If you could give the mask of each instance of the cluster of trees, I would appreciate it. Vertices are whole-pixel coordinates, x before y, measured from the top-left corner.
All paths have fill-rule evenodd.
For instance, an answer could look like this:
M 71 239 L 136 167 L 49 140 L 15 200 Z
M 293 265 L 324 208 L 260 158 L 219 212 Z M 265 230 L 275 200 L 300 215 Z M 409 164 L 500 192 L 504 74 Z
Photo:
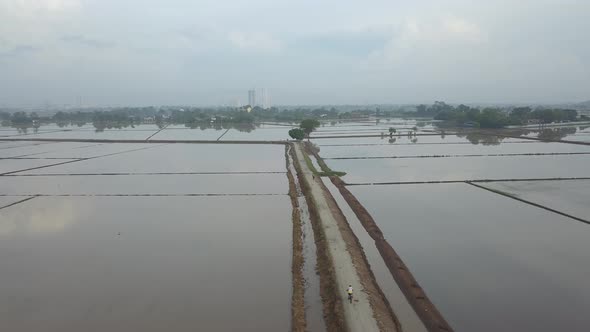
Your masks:
M 4 112 L 0 112 L 0 119 L 3 121 L 9 121 L 13 124 L 18 125 L 22 125 L 31 124 L 41 119 L 37 113 L 35 112 L 28 114 L 22 111 L 12 113 Z
M 306 119 L 302 121 L 301 122 L 299 128 L 290 129 L 288 133 L 291 138 L 298 140 L 302 140 L 306 137 L 310 138 L 309 137 L 309 135 L 316 129 L 320 126 L 320 122 L 318 120 L 314 119 Z
M 93 109 L 71 112 L 60 111 L 51 117 L 41 117 L 34 112 L 28 114 L 22 111 L 6 112 L 7 109 L 0 109 L 0 121 L 20 126 L 32 126 L 33 122 L 55 122 L 61 126 L 94 123 L 97 128 L 104 128 L 110 126 L 125 126 L 140 123 L 147 118 L 153 118 L 157 124 L 162 126 L 168 123 L 185 124 L 190 127 L 200 127 L 204 124 L 221 124 L 225 123 L 248 124 L 269 121 L 300 123 L 307 119 L 339 121 L 340 120 L 365 119 L 371 116 L 376 116 L 378 121 L 383 118 L 400 117 L 427 117 L 445 121 L 449 125 L 471 126 L 486 128 L 497 128 L 509 125 L 523 125 L 531 122 L 546 123 L 566 121 L 575 121 L 578 117 L 577 111 L 572 109 L 564 109 L 520 107 L 503 109 L 490 107 L 481 109 L 464 105 L 453 106 L 437 100 L 433 105 L 403 106 L 389 106 L 383 105 L 370 109 L 351 106 L 327 107 L 305 107 L 279 109 L 275 107 L 268 109 L 245 107 L 241 108 L 229 107 L 182 107 L 178 106 L 158 107 L 125 107 L 110 109 Z M 590 120 L 582 115 L 579 119 Z
M 564 109 L 543 109 L 539 108 L 534 110 L 529 107 L 519 107 L 511 109 L 487 108 L 482 109 L 468 106 L 462 104 L 457 106 L 449 105 L 443 102 L 437 102 L 429 107 L 420 104 L 417 109 L 420 114 L 428 114 L 432 116 L 437 120 L 441 120 L 453 122 L 458 125 L 466 125 L 485 128 L 500 128 L 509 125 L 523 125 L 528 123 L 532 120 L 539 123 L 547 123 L 569 121 L 577 121 L 578 114 L 576 110 Z
M 510 118 L 511 122 L 515 122 L 521 124 L 525 124 L 528 120 L 533 119 L 541 121 L 542 123 L 546 123 L 570 121 L 576 121 L 579 113 L 575 110 L 569 109 L 537 109 L 533 110 L 529 107 L 519 107 L 513 109 L 510 114 Z

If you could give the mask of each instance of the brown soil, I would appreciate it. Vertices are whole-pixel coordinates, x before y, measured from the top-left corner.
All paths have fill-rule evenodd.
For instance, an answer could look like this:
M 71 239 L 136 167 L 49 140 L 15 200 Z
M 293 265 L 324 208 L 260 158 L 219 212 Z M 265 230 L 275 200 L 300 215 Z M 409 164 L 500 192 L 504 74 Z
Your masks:
M 332 332 L 337 332 L 348 331 L 344 318 L 342 303 L 340 299 L 339 292 L 335 287 L 335 273 L 334 269 L 325 238 L 320 222 L 317 209 L 310 196 L 310 189 L 306 181 L 303 180 L 303 175 L 301 171 L 301 166 L 296 158 L 292 147 L 291 153 L 295 168 L 297 172 L 300 185 L 308 205 L 311 223 L 314 234 L 314 241 L 316 245 L 317 265 L 317 270 L 319 274 L 320 284 L 320 295 L 322 299 L 324 316 L 327 331 Z
M 292 208 L 292 221 L 293 225 L 292 240 L 293 245 L 292 270 L 292 293 L 291 316 L 291 330 L 297 332 L 306 332 L 305 303 L 304 297 L 305 289 L 305 285 L 302 268 L 304 263 L 303 250 L 303 238 L 301 221 L 294 177 L 289 170 L 287 174 L 289 185 L 289 196 L 291 200 Z M 289 159 L 287 155 L 289 146 L 286 146 L 285 154 L 287 166 L 289 169 Z
M 384 238 L 383 234 L 369 213 L 349 190 L 345 186 L 344 182 L 339 177 L 331 177 L 332 182 L 336 185 L 341 193 L 373 240 L 385 263 L 402 291 L 428 330 L 432 332 L 453 331 L 451 327 L 430 300 L 399 256 L 391 246 Z

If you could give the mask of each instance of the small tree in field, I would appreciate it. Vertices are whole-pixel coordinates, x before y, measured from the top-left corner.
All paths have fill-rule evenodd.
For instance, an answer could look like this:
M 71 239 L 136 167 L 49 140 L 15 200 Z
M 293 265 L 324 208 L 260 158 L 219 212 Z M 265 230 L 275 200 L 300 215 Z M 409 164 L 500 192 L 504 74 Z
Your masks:
M 320 126 L 320 122 L 318 120 L 312 119 L 306 119 L 301 122 L 300 127 L 305 133 L 308 138 L 309 138 L 309 136 L 316 128 Z
M 394 133 L 396 133 L 396 129 L 392 127 L 390 127 L 389 130 L 390 137 L 393 136 Z
M 288 133 L 291 138 L 301 141 L 299 140 L 303 140 L 305 136 L 305 132 L 301 129 L 299 128 L 295 128 L 290 130 L 289 131 Z

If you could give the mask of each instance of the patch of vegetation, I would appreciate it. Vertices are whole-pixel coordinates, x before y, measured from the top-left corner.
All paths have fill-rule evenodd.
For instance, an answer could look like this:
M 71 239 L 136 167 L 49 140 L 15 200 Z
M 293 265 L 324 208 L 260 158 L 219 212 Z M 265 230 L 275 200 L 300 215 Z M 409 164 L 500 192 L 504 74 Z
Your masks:
M 320 126 L 320 122 L 318 120 L 314 119 L 306 119 L 301 122 L 300 127 L 304 132 L 309 139 L 309 136 L 314 130 Z
M 442 102 L 437 102 L 429 108 L 422 104 L 417 109 L 432 114 L 436 120 L 441 120 L 454 123 L 456 125 L 460 125 L 472 127 L 491 128 L 501 128 L 510 125 L 525 125 L 531 123 L 545 124 L 556 122 L 570 122 L 577 121 L 578 117 L 578 111 L 569 109 L 560 109 L 538 108 L 534 110 L 529 107 L 518 107 L 511 109 L 504 109 L 488 107 L 481 109 L 474 107 L 470 107 L 462 104 L 455 107 Z
M 305 138 L 305 133 L 302 129 L 298 128 L 295 128 L 290 130 L 289 131 L 288 133 L 291 138 L 301 141 Z
M 309 147 L 304 152 L 304 158 L 309 169 L 316 175 L 322 177 L 328 177 L 333 176 L 340 177 L 346 175 L 346 172 L 334 171 L 328 167 L 326 163 L 320 158 L 315 154 L 314 154 L 322 171 L 318 171 L 315 167 L 307 151 Z

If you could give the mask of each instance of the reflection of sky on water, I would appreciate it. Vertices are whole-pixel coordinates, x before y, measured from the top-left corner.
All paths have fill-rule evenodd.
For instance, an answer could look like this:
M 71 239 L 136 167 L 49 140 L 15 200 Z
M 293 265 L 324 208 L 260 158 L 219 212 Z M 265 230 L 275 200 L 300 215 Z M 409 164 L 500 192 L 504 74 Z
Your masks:
M 343 178 L 347 183 L 426 181 L 453 180 L 459 181 L 489 179 L 517 179 L 571 177 L 585 177 L 590 176 L 590 172 L 587 166 L 590 162 L 590 155 L 543 155 L 537 156 L 484 157 L 464 158 L 420 158 L 398 159 L 369 159 L 347 160 L 327 160 L 328 167 L 348 173 Z
M 65 231 L 69 227 L 76 223 L 82 209 L 86 210 L 91 209 L 89 205 L 82 202 L 75 204 L 68 198 L 59 200 L 53 200 L 54 204 L 50 205 L 37 205 L 31 209 L 27 202 L 22 203 L 0 211 L 0 236 L 8 236 L 18 234 L 47 234 Z M 39 198 L 34 198 L 33 201 Z
M 2 331 L 88 331 L 88 326 L 97 331 L 180 331 L 189 326 L 199 326 L 202 331 L 284 331 L 289 328 L 291 251 L 290 234 L 292 224 L 290 216 L 291 206 L 289 198 L 284 195 L 264 197 L 40 197 L 0 211 L 0 225 L 7 226 L 0 239 L 0 324 Z M 266 319 L 251 319 L 263 314 Z M 232 301 L 227 301 L 228 294 L 232 294 Z M 251 294 L 256 294 L 254 306 Z M 230 315 L 230 320 L 218 319 Z

